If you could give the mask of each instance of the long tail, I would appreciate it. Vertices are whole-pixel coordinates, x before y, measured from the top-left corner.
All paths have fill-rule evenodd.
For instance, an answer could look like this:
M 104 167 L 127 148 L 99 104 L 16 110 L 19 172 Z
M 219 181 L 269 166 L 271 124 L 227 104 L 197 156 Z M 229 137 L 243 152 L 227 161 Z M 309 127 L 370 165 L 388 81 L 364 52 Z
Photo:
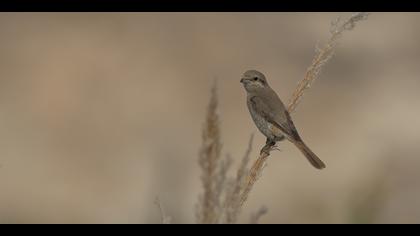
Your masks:
M 314 167 L 318 169 L 322 169 L 326 167 L 326 165 L 315 155 L 303 141 L 299 140 L 300 141 L 295 141 L 294 143 L 305 156 L 308 160 Z

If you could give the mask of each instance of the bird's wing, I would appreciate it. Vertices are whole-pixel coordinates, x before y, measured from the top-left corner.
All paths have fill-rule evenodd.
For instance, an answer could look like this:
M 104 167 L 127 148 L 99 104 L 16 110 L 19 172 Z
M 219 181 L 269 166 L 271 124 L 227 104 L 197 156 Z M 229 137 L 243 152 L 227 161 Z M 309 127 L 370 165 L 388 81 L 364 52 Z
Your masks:
M 250 97 L 250 104 L 254 110 L 263 116 L 266 120 L 277 128 L 281 130 L 287 136 L 295 140 L 300 140 L 299 135 L 287 110 L 283 109 L 277 109 L 273 107 L 270 107 L 269 103 L 265 101 L 261 97 L 257 96 Z

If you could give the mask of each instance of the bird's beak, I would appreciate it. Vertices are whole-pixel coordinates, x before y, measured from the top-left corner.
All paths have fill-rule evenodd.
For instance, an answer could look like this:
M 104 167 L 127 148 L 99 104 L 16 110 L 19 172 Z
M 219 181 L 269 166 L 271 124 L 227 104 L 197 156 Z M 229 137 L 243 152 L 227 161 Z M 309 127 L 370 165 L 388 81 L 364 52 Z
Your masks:
M 245 78 L 241 78 L 240 83 L 245 83 Z

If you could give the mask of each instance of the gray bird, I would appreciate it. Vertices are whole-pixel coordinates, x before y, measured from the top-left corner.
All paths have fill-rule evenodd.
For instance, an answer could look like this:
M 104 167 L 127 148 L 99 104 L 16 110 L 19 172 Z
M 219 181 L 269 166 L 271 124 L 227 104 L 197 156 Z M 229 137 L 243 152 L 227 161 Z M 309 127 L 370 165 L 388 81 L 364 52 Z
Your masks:
M 284 140 L 285 138 L 294 144 L 304 155 L 313 166 L 318 169 L 322 169 L 326 167 L 324 163 L 317 157 L 301 139 L 287 110 L 275 91 L 269 86 L 265 77 L 261 72 L 254 70 L 247 70 L 244 74 L 240 81 L 247 92 L 247 105 L 253 120 L 260 132 L 265 135 L 267 139 L 265 148 L 271 146 L 275 145 L 276 142 Z

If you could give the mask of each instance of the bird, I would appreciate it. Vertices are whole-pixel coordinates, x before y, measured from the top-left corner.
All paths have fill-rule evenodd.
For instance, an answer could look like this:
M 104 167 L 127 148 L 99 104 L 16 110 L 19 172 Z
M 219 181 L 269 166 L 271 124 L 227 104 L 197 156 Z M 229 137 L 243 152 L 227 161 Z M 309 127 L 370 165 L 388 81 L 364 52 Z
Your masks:
M 247 93 L 247 107 L 254 122 L 258 129 L 266 138 L 266 144 L 261 151 L 262 152 L 273 146 L 278 142 L 286 139 L 295 145 L 315 168 L 322 169 L 326 167 L 326 166 L 308 146 L 304 142 L 300 136 L 294 124 L 288 111 L 274 90 L 270 87 L 264 74 L 256 70 L 247 70 L 240 80 Z

